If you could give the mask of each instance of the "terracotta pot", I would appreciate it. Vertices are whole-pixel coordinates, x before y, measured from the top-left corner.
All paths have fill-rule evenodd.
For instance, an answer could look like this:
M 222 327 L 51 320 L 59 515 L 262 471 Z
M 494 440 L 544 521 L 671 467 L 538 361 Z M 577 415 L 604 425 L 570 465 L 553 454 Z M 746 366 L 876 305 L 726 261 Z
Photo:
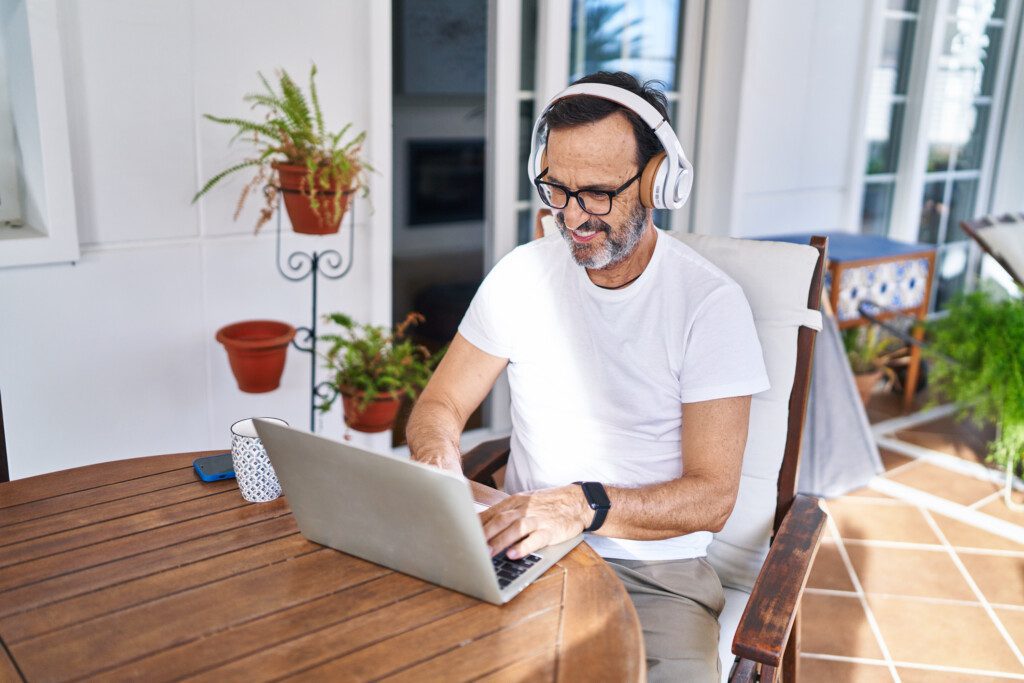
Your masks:
M 864 374 L 858 374 L 854 375 L 856 384 L 862 403 L 866 406 L 870 399 L 873 390 L 880 380 L 882 376 L 882 370 L 878 370 L 873 372 Z
M 344 390 L 342 394 L 345 424 L 352 429 L 367 433 L 376 433 L 386 431 L 392 427 L 401 404 L 401 393 L 396 392 L 388 395 L 382 395 L 370 402 L 363 411 L 359 407 L 365 392 Z
M 287 347 L 296 333 L 295 328 L 284 322 L 268 320 L 252 320 L 234 323 L 221 328 L 216 332 L 216 339 L 225 346 L 233 374 L 241 391 L 251 393 L 269 392 L 278 388 L 285 364 Z
M 344 190 L 340 198 L 337 212 L 335 208 L 334 197 L 337 187 L 336 183 L 326 190 L 317 191 L 318 208 L 314 210 L 311 205 L 308 184 L 308 170 L 305 166 L 276 163 L 272 167 L 277 170 L 285 206 L 294 232 L 304 234 L 324 235 L 338 232 L 342 218 L 346 213 L 351 189 Z

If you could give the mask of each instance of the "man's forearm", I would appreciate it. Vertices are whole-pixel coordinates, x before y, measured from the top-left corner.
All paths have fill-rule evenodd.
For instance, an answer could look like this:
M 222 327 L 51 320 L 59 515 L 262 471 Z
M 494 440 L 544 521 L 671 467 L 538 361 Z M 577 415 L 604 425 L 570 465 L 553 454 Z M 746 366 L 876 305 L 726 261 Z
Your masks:
M 464 425 L 451 407 L 438 400 L 421 400 L 416 403 L 410 417 L 406 431 L 406 438 L 413 459 L 449 470 L 461 472 L 460 436 Z
M 601 535 L 640 540 L 660 540 L 698 531 L 720 531 L 731 513 L 735 501 L 736 491 L 723 491 L 714 478 L 704 478 L 694 472 L 674 480 L 637 488 L 629 488 L 610 486 L 605 487 L 611 502 L 611 509 L 605 523 L 597 533 Z

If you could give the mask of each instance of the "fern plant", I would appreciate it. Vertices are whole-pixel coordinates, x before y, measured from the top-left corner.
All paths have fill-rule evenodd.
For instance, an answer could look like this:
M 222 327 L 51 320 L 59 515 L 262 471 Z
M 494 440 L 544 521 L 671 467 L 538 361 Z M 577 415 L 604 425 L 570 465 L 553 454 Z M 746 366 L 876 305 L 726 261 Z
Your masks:
M 1006 469 L 1005 502 L 1015 508 L 1011 498 L 1013 474 L 1024 453 L 1024 301 L 1017 299 L 999 299 L 984 290 L 967 295 L 961 295 L 952 301 L 946 316 L 930 322 L 927 327 L 931 344 L 926 353 L 931 359 L 929 382 L 944 398 L 960 405 L 960 419 L 970 418 L 979 427 L 987 422 L 997 424 L 997 436 L 989 445 L 988 459 Z
M 381 326 L 357 323 L 349 316 L 342 313 L 330 313 L 324 319 L 342 328 L 342 334 L 324 334 L 319 339 L 330 343 L 329 351 L 322 355 L 333 374 L 331 382 L 338 395 L 345 394 L 352 396 L 362 394 L 358 409 L 363 410 L 375 399 L 403 394 L 414 400 L 427 383 L 446 349 L 435 354 L 406 338 L 408 328 L 423 321 L 425 317 L 412 311 L 394 330 Z M 321 411 L 328 412 L 337 395 L 317 406 Z
M 343 196 L 358 189 L 365 197 L 367 193 L 366 172 L 373 169 L 360 155 L 366 134 L 362 132 L 346 140 L 351 124 L 334 133 L 326 131 L 315 80 L 317 69 L 313 63 L 309 76 L 309 99 L 284 68 L 277 71 L 277 88 L 261 73 L 257 73 L 265 91 L 246 94 L 242 99 L 264 115 L 261 121 L 204 114 L 205 119 L 237 128 L 231 142 L 245 136 L 255 148 L 255 155 L 214 175 L 192 198 L 193 204 L 228 175 L 254 167 L 257 173 L 243 188 L 234 216 L 236 220 L 250 193 L 260 186 L 267 185 L 266 204 L 261 210 L 256 226 L 256 232 L 272 217 L 276 205 L 277 187 L 280 183 L 275 165 L 284 164 L 306 167 L 306 176 L 301 191 L 308 199 L 313 210 L 319 212 L 323 195 L 333 202 L 333 214 L 340 216 Z

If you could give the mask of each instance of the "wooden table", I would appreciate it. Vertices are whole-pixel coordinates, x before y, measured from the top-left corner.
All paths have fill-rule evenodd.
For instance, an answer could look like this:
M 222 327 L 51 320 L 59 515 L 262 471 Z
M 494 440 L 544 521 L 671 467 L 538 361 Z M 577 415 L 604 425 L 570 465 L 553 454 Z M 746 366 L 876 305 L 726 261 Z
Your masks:
M 285 498 L 262 504 L 245 503 L 232 480 L 206 484 L 197 479 L 190 463 L 205 452 L 149 457 L 101 464 L 0 484 L 0 680 L 59 681 L 98 675 L 105 679 L 159 681 L 185 677 L 210 680 L 297 679 L 515 680 L 519 679 L 637 681 L 644 676 L 642 635 L 633 606 L 613 571 L 588 547 L 582 544 L 509 604 L 499 608 L 313 543 L 300 536 Z M 474 484 L 475 498 L 491 504 L 505 494 Z

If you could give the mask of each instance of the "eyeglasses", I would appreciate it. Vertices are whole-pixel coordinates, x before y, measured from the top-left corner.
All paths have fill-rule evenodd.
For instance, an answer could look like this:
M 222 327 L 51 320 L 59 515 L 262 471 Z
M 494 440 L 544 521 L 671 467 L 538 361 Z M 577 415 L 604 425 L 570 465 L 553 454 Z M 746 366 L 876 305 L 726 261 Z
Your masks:
M 548 206 L 554 209 L 564 209 L 571 198 L 575 198 L 580 208 L 589 215 L 600 216 L 610 214 L 613 198 L 620 194 L 624 191 L 642 175 L 642 170 L 616 189 L 608 191 L 588 189 L 573 191 L 562 185 L 541 180 L 547 173 L 549 169 L 545 168 L 534 180 L 542 201 Z

